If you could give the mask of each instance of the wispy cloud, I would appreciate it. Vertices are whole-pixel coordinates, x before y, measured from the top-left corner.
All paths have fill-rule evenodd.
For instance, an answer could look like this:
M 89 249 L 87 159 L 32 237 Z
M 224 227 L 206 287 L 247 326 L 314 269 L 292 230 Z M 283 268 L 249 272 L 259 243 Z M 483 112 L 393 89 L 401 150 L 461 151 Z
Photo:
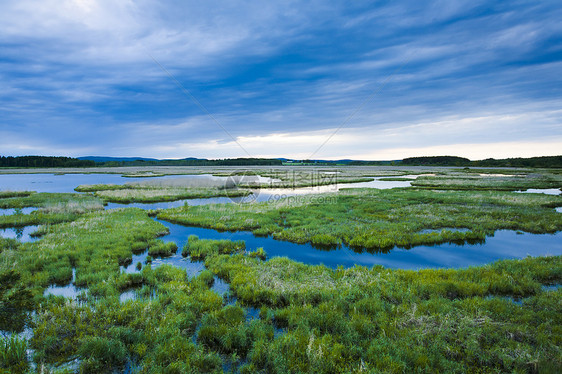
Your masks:
M 255 156 L 306 157 L 392 74 L 392 80 L 325 146 L 321 158 L 408 156 L 410 151 L 451 149 L 468 155 L 476 144 L 513 144 L 526 141 L 553 144 L 562 136 L 560 109 L 562 101 L 562 25 L 562 7 L 554 2 L 435 1 L 431 2 L 403 1 L 374 4 L 339 2 L 268 2 L 258 5 L 242 2 L 155 1 L 117 2 L 106 0 L 25 0 L 0 3 L 0 142 L 2 154 L 86 154 L 170 157 L 227 157 L 244 156 L 239 147 L 189 99 L 151 59 L 152 54 Z M 407 59 L 407 65 L 397 73 L 392 73 Z M 512 147 L 513 157 L 523 148 Z

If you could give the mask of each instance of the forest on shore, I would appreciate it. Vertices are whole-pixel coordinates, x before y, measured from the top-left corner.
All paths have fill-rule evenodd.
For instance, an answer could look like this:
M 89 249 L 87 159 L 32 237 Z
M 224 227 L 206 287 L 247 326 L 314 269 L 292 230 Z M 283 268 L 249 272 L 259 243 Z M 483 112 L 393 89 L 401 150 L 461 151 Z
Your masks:
M 0 168 L 36 168 L 71 167 L 112 167 L 135 166 L 277 166 L 289 164 L 294 166 L 303 165 L 344 165 L 355 166 L 380 165 L 403 166 L 445 166 L 468 167 L 493 167 L 546 168 L 562 168 L 562 155 L 560 156 L 551 156 L 524 158 L 488 159 L 472 161 L 467 158 L 452 156 L 413 157 L 392 161 L 375 161 L 341 160 L 336 161 L 320 160 L 295 160 L 264 158 L 230 158 L 209 160 L 209 159 L 188 158 L 182 159 L 166 159 L 162 160 L 137 158 L 115 158 L 107 157 L 77 158 L 54 156 L 0 156 Z

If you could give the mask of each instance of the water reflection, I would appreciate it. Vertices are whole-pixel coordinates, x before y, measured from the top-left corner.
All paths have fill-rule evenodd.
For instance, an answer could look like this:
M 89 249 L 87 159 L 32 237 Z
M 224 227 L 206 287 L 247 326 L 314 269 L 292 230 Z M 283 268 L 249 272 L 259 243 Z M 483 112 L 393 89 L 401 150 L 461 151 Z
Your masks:
M 8 228 L 0 229 L 0 237 L 11 239 L 16 239 L 21 242 L 31 242 L 37 240 L 38 238 L 31 235 L 33 233 L 38 230 L 38 226 L 34 225 L 33 226 L 29 226 L 14 228 Z
M 32 212 L 37 210 L 39 208 L 33 207 L 25 207 L 23 208 L 16 208 L 0 209 L 0 216 L 12 215 L 17 214 L 28 214 Z
M 76 270 L 74 267 L 72 270 L 72 278 L 68 285 L 64 286 L 54 285 L 49 286 L 44 292 L 44 296 L 54 295 L 55 296 L 61 296 L 69 298 L 76 299 L 81 292 L 86 292 L 86 290 L 78 288 L 74 284 L 76 277 Z
M 529 189 L 522 191 L 524 190 L 518 191 L 514 191 L 517 193 L 540 193 L 550 195 L 560 195 L 562 194 L 562 190 L 553 188 L 551 189 Z

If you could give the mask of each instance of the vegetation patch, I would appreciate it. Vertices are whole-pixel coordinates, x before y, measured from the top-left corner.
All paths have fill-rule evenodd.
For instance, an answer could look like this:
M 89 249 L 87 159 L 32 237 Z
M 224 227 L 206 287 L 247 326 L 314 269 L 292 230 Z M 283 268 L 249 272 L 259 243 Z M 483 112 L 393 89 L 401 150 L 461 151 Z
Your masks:
M 208 256 L 213 255 L 238 253 L 245 250 L 245 241 L 215 240 L 200 240 L 196 235 L 191 235 L 183 249 L 182 254 L 185 257 L 189 255 L 192 260 L 203 260 Z
M 89 212 L 103 210 L 104 208 L 101 200 L 90 195 L 75 194 L 67 193 L 32 193 L 32 194 L 9 198 L 4 198 L 0 199 L 0 209 L 7 209 L 12 208 L 16 210 L 15 214 L 0 216 L 0 228 L 13 227 L 19 227 L 44 224 L 51 224 L 63 222 L 72 221 L 84 214 Z M 39 209 L 28 214 L 22 214 L 19 210 L 26 207 L 38 207 Z
M 241 254 L 207 256 L 206 267 L 230 282 L 231 290 L 244 302 L 260 307 L 262 318 L 272 318 L 277 326 L 286 328 L 287 332 L 273 340 L 264 338 L 255 342 L 248 354 L 248 362 L 241 372 L 316 372 L 323 373 L 364 371 L 371 372 L 527 372 L 531 371 L 558 372 L 562 367 L 560 347 L 562 291 L 544 291 L 541 285 L 562 281 L 562 256 L 500 261 L 490 265 L 458 270 L 431 270 L 415 271 L 391 270 L 378 266 L 371 269 L 357 266 L 350 269 L 330 269 L 323 266 L 309 266 L 283 258 L 274 258 L 265 262 Z M 522 300 L 521 305 L 514 303 L 513 299 Z M 219 342 L 206 343 L 220 346 Z
M 168 187 L 162 186 L 158 187 L 139 185 L 116 185 L 108 184 L 106 185 L 86 185 L 78 186 L 75 190 L 81 192 L 94 192 L 95 196 L 107 202 L 126 204 L 135 202 L 142 203 L 147 203 L 173 201 L 186 199 L 221 197 L 235 197 L 246 196 L 251 193 L 250 191 L 234 189 L 210 188 L 190 188 Z
M 15 334 L 9 337 L 0 337 L 0 369 L 10 369 L 10 372 L 15 373 L 25 373 L 29 367 L 29 363 L 27 360 L 27 341 L 16 336 Z
M 531 188 L 536 188 L 540 189 L 547 188 L 562 188 L 562 176 L 555 173 L 551 173 L 511 174 L 511 175 L 499 172 L 486 170 L 488 171 L 480 171 L 479 175 L 474 175 L 472 171 L 464 175 L 425 176 L 418 178 L 412 182 L 412 186 L 419 188 L 444 189 L 451 190 L 481 190 L 510 191 L 523 190 Z
M 29 196 L 35 192 L 29 191 L 0 191 L 0 199 L 10 198 L 17 197 L 25 197 Z

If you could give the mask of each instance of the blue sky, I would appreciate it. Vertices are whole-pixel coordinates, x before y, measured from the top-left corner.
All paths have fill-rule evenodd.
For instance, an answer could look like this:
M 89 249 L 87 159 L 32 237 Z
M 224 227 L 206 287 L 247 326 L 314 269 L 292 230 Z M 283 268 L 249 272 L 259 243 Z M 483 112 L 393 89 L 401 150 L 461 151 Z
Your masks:
M 383 1 L 361 2 L 331 1 L 271 1 L 262 3 L 230 1 L 165 1 L 21 0 L 0 2 L 0 154 L 140 156 L 163 158 L 204 157 L 270 157 L 385 160 L 424 155 L 455 155 L 478 159 L 562 154 L 562 21 L 562 6 L 559 1 Z

